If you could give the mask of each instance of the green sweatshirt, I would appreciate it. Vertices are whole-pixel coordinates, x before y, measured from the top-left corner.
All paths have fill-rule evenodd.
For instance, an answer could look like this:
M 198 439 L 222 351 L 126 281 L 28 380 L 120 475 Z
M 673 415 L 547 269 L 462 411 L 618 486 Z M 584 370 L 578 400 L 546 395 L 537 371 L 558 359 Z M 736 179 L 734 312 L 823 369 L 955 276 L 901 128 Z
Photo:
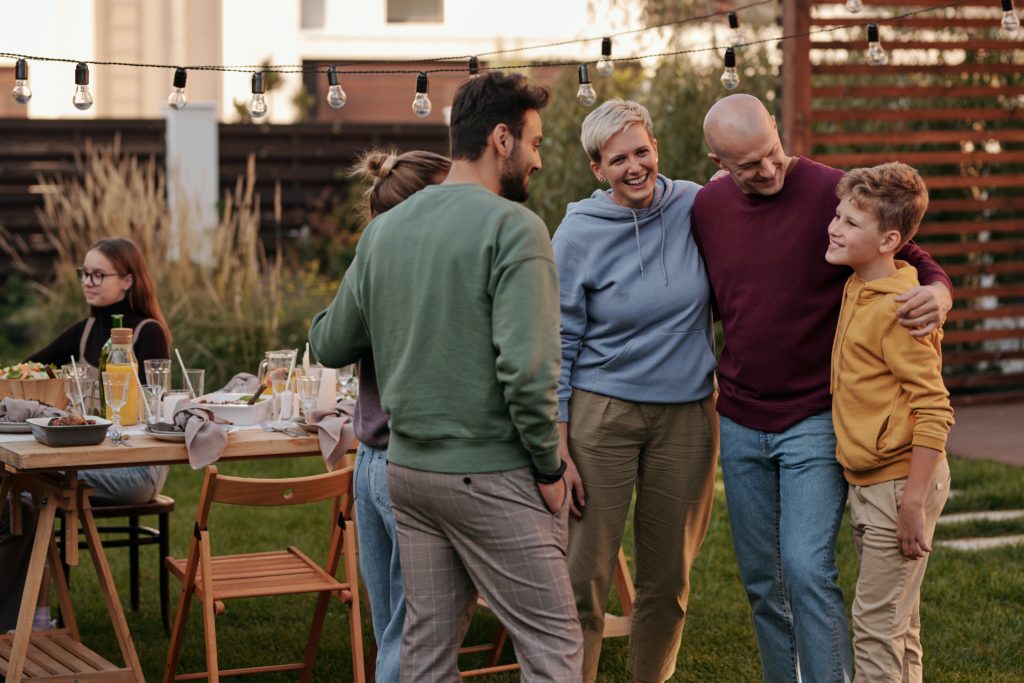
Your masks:
M 339 367 L 355 362 L 372 348 L 382 405 L 391 418 L 388 460 L 405 467 L 435 472 L 458 473 L 503 471 L 532 465 L 545 474 L 559 467 L 556 388 L 560 360 L 558 283 L 548 232 L 540 219 L 527 209 L 475 184 L 431 185 L 372 221 L 362 236 L 355 257 L 331 306 L 314 319 L 308 336 L 313 351 L 326 366 Z

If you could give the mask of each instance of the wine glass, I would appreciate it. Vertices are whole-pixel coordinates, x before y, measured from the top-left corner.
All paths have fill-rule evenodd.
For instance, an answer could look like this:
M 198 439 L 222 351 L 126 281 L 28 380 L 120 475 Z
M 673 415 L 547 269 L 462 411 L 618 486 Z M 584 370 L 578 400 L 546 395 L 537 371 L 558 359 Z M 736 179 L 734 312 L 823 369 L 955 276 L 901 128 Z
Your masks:
M 61 367 L 61 378 L 63 379 L 64 389 L 68 402 L 69 412 L 76 413 L 84 416 L 86 414 L 85 399 L 91 389 L 87 367 L 67 365 Z
M 122 429 L 120 412 L 127 400 L 129 381 L 127 374 L 102 372 L 103 389 L 107 405 L 111 408 L 113 420 L 107 434 L 115 445 L 122 442 L 124 434 Z
M 310 414 L 315 408 L 319 392 L 321 378 L 318 372 L 317 374 L 302 374 L 296 378 L 296 387 L 302 408 L 303 420 L 308 423 L 310 419 Z

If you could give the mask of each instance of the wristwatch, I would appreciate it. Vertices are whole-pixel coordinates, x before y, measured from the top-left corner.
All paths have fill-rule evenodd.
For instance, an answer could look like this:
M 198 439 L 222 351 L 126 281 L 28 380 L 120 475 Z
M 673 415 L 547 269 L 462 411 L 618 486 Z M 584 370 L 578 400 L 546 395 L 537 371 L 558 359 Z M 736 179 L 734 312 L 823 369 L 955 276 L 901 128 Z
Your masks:
M 533 476 L 536 482 L 540 484 L 553 484 L 561 480 L 567 467 L 567 464 L 565 460 L 561 460 L 558 469 L 553 473 L 549 474 L 545 474 L 539 471 L 535 465 L 531 465 Z

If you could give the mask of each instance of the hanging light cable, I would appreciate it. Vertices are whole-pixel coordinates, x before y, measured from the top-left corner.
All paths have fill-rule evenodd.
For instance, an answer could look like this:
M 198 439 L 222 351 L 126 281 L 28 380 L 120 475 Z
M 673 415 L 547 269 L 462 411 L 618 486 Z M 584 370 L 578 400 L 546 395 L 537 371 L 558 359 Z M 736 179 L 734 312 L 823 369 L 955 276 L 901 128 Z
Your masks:
M 87 64 L 81 62 L 76 65 L 75 74 L 75 79 L 76 87 L 72 102 L 75 108 L 82 111 L 88 110 L 93 104 L 94 100 L 89 88 L 89 70 Z
M 249 107 L 250 116 L 255 120 L 265 118 L 268 113 L 268 107 L 265 98 L 265 78 L 262 72 L 253 73 L 251 90 L 252 94 Z
M 722 86 L 729 90 L 732 90 L 738 87 L 740 81 L 736 66 L 736 58 L 734 48 L 730 47 L 726 49 L 724 59 L 724 70 L 720 79 Z
M 882 66 L 888 64 L 888 56 L 886 51 L 881 45 L 879 35 L 878 27 L 876 23 L 869 23 L 867 29 L 869 46 L 867 50 L 867 59 L 870 64 L 874 66 Z
M 422 118 L 428 116 L 432 110 L 432 104 L 428 96 L 429 82 L 428 74 L 424 72 L 420 72 L 417 76 L 416 85 L 416 93 L 412 105 L 412 109 L 415 115 Z
M 186 69 L 178 67 L 175 71 L 173 79 L 173 89 L 168 98 L 168 105 L 175 109 L 179 110 L 185 107 L 187 103 L 187 99 L 184 89 L 186 85 L 187 77 Z
M 17 59 L 15 66 L 15 84 L 12 90 L 12 95 L 15 101 L 20 104 L 26 104 L 31 100 L 32 92 L 28 84 L 28 65 L 26 59 Z
M 345 106 L 347 102 L 347 95 L 341 86 L 336 67 L 332 65 L 328 67 L 327 73 L 327 77 L 329 85 L 326 100 L 329 106 L 333 109 L 339 109 Z
M 614 68 L 614 64 L 610 59 L 612 51 L 612 41 L 610 37 L 604 37 L 602 40 L 602 46 L 601 50 L 602 58 L 596 64 L 596 70 L 599 75 L 603 77 L 609 77 L 613 72 Z
M 468 66 L 469 76 L 472 80 L 479 77 L 479 64 L 477 56 L 471 56 L 468 61 Z
M 728 21 L 730 29 L 730 44 L 734 47 L 744 44 L 746 40 L 745 34 L 740 25 L 737 13 L 734 11 L 728 13 Z
M 592 107 L 596 102 L 597 96 L 591 84 L 589 74 L 589 68 L 587 64 L 579 64 L 578 71 L 579 86 L 576 97 L 577 101 L 582 105 L 586 107 Z

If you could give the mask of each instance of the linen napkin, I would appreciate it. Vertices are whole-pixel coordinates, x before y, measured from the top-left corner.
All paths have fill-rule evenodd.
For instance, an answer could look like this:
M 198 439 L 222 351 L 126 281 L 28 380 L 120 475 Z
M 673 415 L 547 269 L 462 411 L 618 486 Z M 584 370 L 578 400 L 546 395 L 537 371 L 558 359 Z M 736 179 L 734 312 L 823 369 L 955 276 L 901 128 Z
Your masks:
M 174 418 L 175 426 L 185 431 L 185 443 L 191 467 L 195 470 L 202 469 L 219 459 L 225 449 L 227 442 L 227 433 L 218 425 L 230 423 L 216 417 L 212 411 L 195 405 L 188 401 L 182 401 L 178 403 Z
M 0 422 L 25 422 L 28 418 L 43 417 L 59 417 L 65 415 L 64 411 L 40 403 L 34 400 L 23 400 L 7 397 L 0 400 Z
M 354 413 L 354 401 L 342 401 L 336 405 L 334 409 L 326 410 L 313 410 L 307 418 L 307 423 L 316 427 L 318 435 L 321 452 L 328 471 L 334 471 L 337 467 L 354 439 L 353 417 Z

